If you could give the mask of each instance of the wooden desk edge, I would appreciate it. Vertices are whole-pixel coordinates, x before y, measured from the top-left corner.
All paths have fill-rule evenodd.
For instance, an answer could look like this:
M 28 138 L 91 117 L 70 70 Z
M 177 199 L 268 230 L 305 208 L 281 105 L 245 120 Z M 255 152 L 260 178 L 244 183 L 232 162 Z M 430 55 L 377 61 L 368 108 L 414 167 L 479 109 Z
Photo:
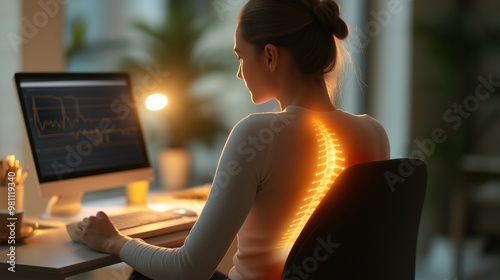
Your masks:
M 7 269 L 11 266 L 5 262 L 0 262 L 0 278 L 9 277 L 8 279 L 25 279 L 34 277 L 34 279 L 61 279 L 111 265 L 121 262 L 120 258 L 110 255 L 105 255 L 104 257 L 96 258 L 83 262 L 59 268 L 47 267 L 40 267 L 23 264 L 16 264 L 15 269 L 16 272 L 11 272 Z M 163 235 L 147 238 L 143 240 L 150 244 L 165 247 L 171 247 L 173 248 L 182 246 L 190 230 L 188 229 Z

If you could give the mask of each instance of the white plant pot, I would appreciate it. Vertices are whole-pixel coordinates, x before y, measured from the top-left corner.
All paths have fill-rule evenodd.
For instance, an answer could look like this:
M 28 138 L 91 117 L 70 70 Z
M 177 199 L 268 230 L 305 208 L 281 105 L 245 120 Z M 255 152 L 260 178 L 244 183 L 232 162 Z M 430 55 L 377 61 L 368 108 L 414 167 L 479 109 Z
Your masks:
M 187 187 L 189 179 L 191 163 L 191 156 L 190 152 L 186 149 L 178 148 L 168 148 L 160 151 L 158 157 L 158 165 L 163 188 L 168 191 L 177 190 Z

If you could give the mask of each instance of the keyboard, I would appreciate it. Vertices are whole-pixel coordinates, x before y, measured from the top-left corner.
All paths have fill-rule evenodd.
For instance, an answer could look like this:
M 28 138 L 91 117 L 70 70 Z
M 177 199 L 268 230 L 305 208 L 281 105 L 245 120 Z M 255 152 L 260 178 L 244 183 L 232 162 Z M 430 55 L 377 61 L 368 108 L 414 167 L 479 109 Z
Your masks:
M 198 217 L 196 212 L 183 208 L 176 208 L 161 212 L 150 210 L 138 210 L 131 212 L 110 216 L 111 220 L 120 231 L 123 234 L 135 238 L 146 238 L 175 232 L 185 230 L 191 229 Z M 73 242 L 81 243 L 80 237 L 73 232 L 76 228 L 77 222 L 73 222 L 66 225 L 67 232 Z
M 119 230 L 123 230 L 144 225 L 156 223 L 170 220 L 182 218 L 183 214 L 178 211 L 187 211 L 182 209 L 177 209 L 174 211 L 168 211 L 160 212 L 149 210 L 145 210 L 139 211 L 123 214 L 111 216 L 110 218 L 113 223 Z M 196 214 L 193 215 L 196 216 Z

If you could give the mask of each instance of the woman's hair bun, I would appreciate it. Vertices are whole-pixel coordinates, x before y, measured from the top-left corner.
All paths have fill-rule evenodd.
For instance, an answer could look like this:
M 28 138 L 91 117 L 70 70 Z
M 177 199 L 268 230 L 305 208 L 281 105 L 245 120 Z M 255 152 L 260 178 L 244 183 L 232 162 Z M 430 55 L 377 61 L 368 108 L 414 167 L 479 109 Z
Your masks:
M 333 0 L 317 0 L 317 4 L 313 5 L 313 13 L 317 20 L 322 26 L 326 28 L 334 35 L 340 40 L 344 39 L 348 36 L 349 32 L 348 27 L 346 23 L 340 16 L 340 8 L 338 4 Z

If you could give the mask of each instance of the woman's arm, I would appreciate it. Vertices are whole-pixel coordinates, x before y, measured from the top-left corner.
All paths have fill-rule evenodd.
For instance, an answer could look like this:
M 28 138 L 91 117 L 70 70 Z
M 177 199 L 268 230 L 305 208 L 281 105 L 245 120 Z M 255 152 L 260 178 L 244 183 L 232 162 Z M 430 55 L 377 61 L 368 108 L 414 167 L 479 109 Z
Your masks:
M 231 244 L 249 212 L 256 194 L 261 174 L 260 170 L 264 161 L 264 153 L 257 154 L 250 162 L 247 155 L 238 151 L 242 144 L 247 143 L 249 137 L 256 135 L 259 130 L 259 126 L 252 117 L 243 120 L 235 126 L 228 139 L 220 158 L 210 194 L 201 214 L 182 247 L 173 249 L 155 246 L 121 235 L 111 223 L 104 213 L 98 213 L 95 217 L 91 217 L 80 222 L 77 232 L 90 247 L 96 250 L 118 255 L 124 261 L 143 274 L 151 278 L 172 279 L 208 279 L 215 270 Z

